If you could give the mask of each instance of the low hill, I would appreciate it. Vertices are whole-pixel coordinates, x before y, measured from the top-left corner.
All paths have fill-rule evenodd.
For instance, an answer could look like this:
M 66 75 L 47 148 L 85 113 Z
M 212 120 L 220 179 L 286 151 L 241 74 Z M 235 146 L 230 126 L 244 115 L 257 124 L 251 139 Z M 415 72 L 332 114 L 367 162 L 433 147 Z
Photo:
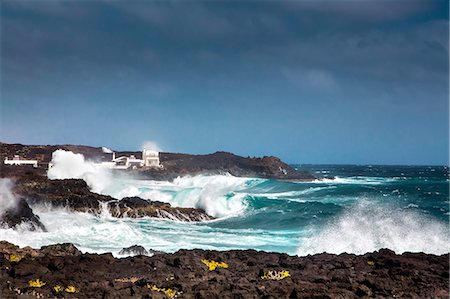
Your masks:
M 261 158 L 251 157 L 243 157 L 231 153 L 218 151 L 220 152 L 204 155 L 197 155 L 177 153 L 160 152 L 160 161 L 163 166 L 162 169 L 143 168 L 135 170 L 129 170 L 146 178 L 159 179 L 172 179 L 180 176 L 202 174 L 229 174 L 240 177 L 253 177 L 279 179 L 294 180 L 312 180 L 316 178 L 313 175 L 307 172 L 296 170 L 276 157 L 272 156 L 266 156 Z M 105 161 L 111 159 L 111 154 L 104 153 L 101 147 L 95 147 L 80 145 L 31 145 L 0 143 L 0 159 L 3 161 L 6 157 L 11 158 L 15 155 L 19 155 L 24 158 L 29 159 L 37 159 L 45 168 L 45 164 L 51 161 L 52 154 L 55 150 L 60 149 L 82 154 L 88 159 L 96 161 Z M 142 152 L 125 152 L 116 151 L 116 157 L 123 155 L 135 155 L 137 159 L 142 157 Z

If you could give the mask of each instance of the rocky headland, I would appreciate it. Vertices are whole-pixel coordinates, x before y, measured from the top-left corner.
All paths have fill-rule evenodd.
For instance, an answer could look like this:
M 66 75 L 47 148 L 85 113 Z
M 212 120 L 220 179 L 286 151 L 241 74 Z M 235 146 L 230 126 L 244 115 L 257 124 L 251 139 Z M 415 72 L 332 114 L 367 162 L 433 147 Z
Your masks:
M 127 171 L 133 174 L 133 175 L 148 179 L 163 180 L 171 180 L 179 176 L 205 174 L 229 174 L 239 177 L 252 177 L 291 180 L 299 180 L 303 181 L 314 180 L 315 176 L 308 172 L 296 170 L 276 157 L 272 156 L 268 156 L 260 158 L 254 157 L 243 157 L 226 152 L 220 152 L 204 155 L 197 155 L 176 153 L 160 152 L 159 156 L 162 168 L 141 168 L 135 170 L 131 169 Z M 0 161 L 2 161 L 7 157 L 11 158 L 15 155 L 28 159 L 34 159 L 38 160 L 39 164 L 45 166 L 51 161 L 53 152 L 59 149 L 82 154 L 89 160 L 96 161 L 107 161 L 111 160 L 111 154 L 104 152 L 101 147 L 94 147 L 78 145 L 28 145 L 0 143 Z M 142 158 L 142 152 L 138 151 L 129 152 L 121 151 L 116 151 L 116 157 L 133 155 L 138 159 Z
M 83 254 L 72 244 L 58 244 L 35 249 L 29 247 L 21 248 L 7 242 L 0 242 L 0 298 L 5 298 L 154 298 L 283 298 L 449 298 L 449 254 L 439 256 L 420 253 L 406 253 L 399 255 L 387 249 L 359 256 L 350 254 L 319 254 L 303 257 L 291 256 L 284 254 L 261 252 L 252 250 L 236 251 L 181 250 L 172 254 L 155 252 L 152 256 L 140 255 L 123 258 L 114 258 L 111 253 L 99 254 Z

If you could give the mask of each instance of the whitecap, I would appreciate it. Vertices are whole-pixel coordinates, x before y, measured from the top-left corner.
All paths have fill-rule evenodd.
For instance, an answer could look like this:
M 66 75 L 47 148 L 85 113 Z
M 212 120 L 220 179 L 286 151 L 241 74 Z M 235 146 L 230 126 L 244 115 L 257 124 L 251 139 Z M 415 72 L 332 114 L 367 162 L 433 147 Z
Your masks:
M 344 252 L 348 253 L 361 254 L 378 250 L 382 248 L 388 248 L 399 254 L 405 252 L 422 252 L 436 254 L 442 254 L 450 252 L 449 230 L 447 225 L 437 220 L 409 210 L 396 209 L 390 206 L 382 206 L 365 201 L 361 201 L 332 222 L 326 225 L 324 229 L 317 233 L 311 232 L 309 237 L 302 240 L 297 252 L 300 255 L 314 254 L 323 252 L 339 254 Z

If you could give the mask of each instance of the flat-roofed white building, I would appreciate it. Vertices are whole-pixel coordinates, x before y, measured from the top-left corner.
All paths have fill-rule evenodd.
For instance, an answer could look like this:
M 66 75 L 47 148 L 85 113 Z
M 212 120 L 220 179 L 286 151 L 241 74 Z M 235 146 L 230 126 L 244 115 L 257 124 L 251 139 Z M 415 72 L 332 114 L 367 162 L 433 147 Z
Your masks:
M 104 161 L 95 165 L 107 168 L 114 169 L 126 169 L 133 168 L 133 169 L 145 167 L 160 168 L 164 167 L 160 164 L 159 155 L 158 151 L 149 150 L 145 149 L 142 153 L 142 159 L 137 158 L 136 156 L 132 154 L 129 156 L 121 156 L 116 158 L 116 153 L 112 151 L 108 153 L 112 154 L 112 161 Z
M 159 153 L 158 151 L 148 150 L 149 149 L 144 149 L 142 154 L 142 158 L 144 162 L 144 166 L 149 167 L 162 167 L 161 163 L 160 165 Z
M 4 163 L 6 165 L 15 165 L 19 166 L 24 165 L 30 165 L 36 168 L 38 167 L 38 161 L 36 160 L 21 159 L 19 155 L 14 155 L 13 159 L 12 160 L 8 159 L 8 157 L 5 158 Z

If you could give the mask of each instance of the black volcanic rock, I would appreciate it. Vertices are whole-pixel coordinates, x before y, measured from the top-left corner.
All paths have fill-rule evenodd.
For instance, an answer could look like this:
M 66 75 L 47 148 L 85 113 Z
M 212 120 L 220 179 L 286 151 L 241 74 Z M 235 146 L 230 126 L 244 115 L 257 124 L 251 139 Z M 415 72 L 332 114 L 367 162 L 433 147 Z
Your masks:
M 176 208 L 167 203 L 145 200 L 138 197 L 130 197 L 119 200 L 112 197 L 91 192 L 86 182 L 80 179 L 50 180 L 43 176 L 32 173 L 22 173 L 15 177 L 15 183 L 14 192 L 27 199 L 30 204 L 49 204 L 55 207 L 69 208 L 71 210 L 75 211 L 92 213 L 98 215 L 102 213 L 102 203 L 104 203 L 109 213 L 114 217 L 130 217 L 134 218 L 147 217 L 154 217 L 174 219 L 182 221 L 194 221 L 211 220 L 213 218 L 200 209 L 190 208 Z
M 44 247 L 40 250 L 28 248 L 23 249 L 6 242 L 0 242 L 0 292 L 2 299 L 19 298 L 30 296 L 44 298 L 121 298 L 174 298 L 167 294 L 175 295 L 179 298 L 367 298 L 449 298 L 449 254 L 439 256 L 420 253 L 406 253 L 398 255 L 387 249 L 359 256 L 351 254 L 320 254 L 303 257 L 291 256 L 285 254 L 261 252 L 250 250 L 215 251 L 205 250 L 181 250 L 172 254 L 163 253 L 150 257 L 141 255 L 127 258 L 116 259 L 110 254 L 84 254 L 71 250 L 62 255 L 59 246 Z M 288 271 L 286 277 L 280 280 L 263 278 L 270 271 L 277 273 Z M 219 267 L 210 271 L 204 260 L 223 262 L 228 267 Z M 38 288 L 29 286 L 29 282 L 38 278 L 46 284 Z M 11 261 L 7 258 L 12 254 L 21 257 L 20 261 Z M 57 294 L 53 288 L 57 285 L 63 286 L 63 290 Z M 69 285 L 73 286 L 75 293 L 64 291 Z
M 24 198 L 18 198 L 15 206 L 3 212 L 0 216 L 0 226 L 15 227 L 23 223 L 28 224 L 29 229 L 32 230 L 40 229 L 46 232 L 45 226 L 41 222 L 38 216 L 34 214 L 32 210 Z
M 81 251 L 76 248 L 73 244 L 69 243 L 64 243 L 60 244 L 57 244 L 45 246 L 41 247 L 40 252 L 45 255 L 48 254 L 54 256 L 78 256 L 82 254 Z
M 123 248 L 119 253 L 121 255 L 147 255 L 150 253 L 142 246 L 138 245 L 134 245 L 127 248 Z
M 148 201 L 138 197 L 127 197 L 120 200 L 109 202 L 108 205 L 109 210 L 112 216 L 121 218 L 124 217 L 130 217 L 137 218 L 146 216 L 164 218 L 175 219 L 185 221 L 196 221 L 211 220 L 213 218 L 200 209 L 190 208 L 173 208 L 170 204 L 156 201 Z

